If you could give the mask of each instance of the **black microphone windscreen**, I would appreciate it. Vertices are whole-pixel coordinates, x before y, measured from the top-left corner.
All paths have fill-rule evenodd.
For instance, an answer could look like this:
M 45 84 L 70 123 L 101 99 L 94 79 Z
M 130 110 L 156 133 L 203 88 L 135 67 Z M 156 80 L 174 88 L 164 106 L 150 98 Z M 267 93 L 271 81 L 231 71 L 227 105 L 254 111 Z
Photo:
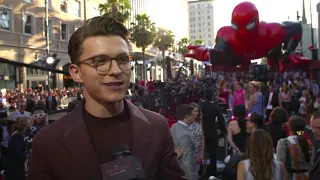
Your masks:
M 119 144 L 115 146 L 112 153 L 113 157 L 124 156 L 129 155 L 131 154 L 129 148 L 127 144 Z

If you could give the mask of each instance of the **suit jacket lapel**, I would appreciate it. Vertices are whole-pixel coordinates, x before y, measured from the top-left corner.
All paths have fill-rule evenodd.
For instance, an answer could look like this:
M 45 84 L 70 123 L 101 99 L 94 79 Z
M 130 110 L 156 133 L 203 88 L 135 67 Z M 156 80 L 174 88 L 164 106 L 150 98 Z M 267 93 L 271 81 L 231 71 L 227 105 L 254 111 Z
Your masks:
M 69 114 L 70 118 L 68 118 L 70 124 L 66 127 L 62 144 L 64 147 L 77 162 L 79 169 L 79 173 L 84 173 L 86 177 L 90 178 L 95 177 L 99 174 L 101 174 L 99 161 L 90 139 L 90 138 L 83 116 L 84 102 L 81 102 L 79 106 L 78 106 Z
M 135 106 L 128 101 L 126 100 L 127 105 L 130 113 L 130 118 L 132 122 L 133 126 L 133 146 L 132 153 L 133 155 L 141 158 L 143 163 L 145 162 L 150 147 L 150 143 L 152 135 L 152 127 L 151 127 L 149 122 L 145 116 L 138 107 Z

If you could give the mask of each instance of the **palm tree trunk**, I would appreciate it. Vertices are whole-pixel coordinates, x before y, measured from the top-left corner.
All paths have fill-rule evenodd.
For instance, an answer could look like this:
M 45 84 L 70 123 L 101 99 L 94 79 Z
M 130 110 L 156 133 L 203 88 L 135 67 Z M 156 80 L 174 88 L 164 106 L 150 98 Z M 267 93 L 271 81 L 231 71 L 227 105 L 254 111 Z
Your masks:
M 142 48 L 142 57 L 143 55 L 142 59 L 143 57 L 142 61 L 143 61 L 142 69 L 143 73 L 142 71 L 142 77 L 146 82 L 146 76 L 145 61 L 145 48 Z
M 166 78 L 166 74 L 165 71 L 166 73 L 165 62 L 165 51 L 162 51 L 162 59 L 163 57 L 162 63 L 163 75 L 163 79 L 165 82 Z

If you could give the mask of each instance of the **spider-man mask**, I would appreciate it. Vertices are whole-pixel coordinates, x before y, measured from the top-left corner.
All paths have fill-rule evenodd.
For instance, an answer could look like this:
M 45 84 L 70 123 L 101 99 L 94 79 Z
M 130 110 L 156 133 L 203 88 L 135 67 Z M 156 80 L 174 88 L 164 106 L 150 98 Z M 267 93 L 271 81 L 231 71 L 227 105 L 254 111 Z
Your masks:
M 232 27 L 235 32 L 236 39 L 242 43 L 249 44 L 250 44 L 255 41 L 259 33 L 259 13 L 256 7 L 253 3 L 249 2 L 242 2 L 235 7 L 232 13 Z

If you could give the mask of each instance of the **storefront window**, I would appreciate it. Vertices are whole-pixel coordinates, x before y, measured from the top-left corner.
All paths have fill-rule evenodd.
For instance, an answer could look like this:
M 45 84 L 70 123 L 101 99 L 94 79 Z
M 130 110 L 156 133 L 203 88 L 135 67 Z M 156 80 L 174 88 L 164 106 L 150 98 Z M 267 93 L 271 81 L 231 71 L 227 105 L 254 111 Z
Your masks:
M 0 75 L 5 75 L 5 63 L 0 63 Z
M 5 75 L 11 76 L 9 75 L 15 75 L 16 74 L 15 70 L 15 66 L 13 65 L 4 63 L 5 65 Z
M 6 80 L 5 83 L 5 85 L 7 89 L 12 89 L 10 90 L 15 89 L 15 81 L 13 80 Z
M 5 80 L 0 80 L 0 89 L 2 89 L 6 88 L 5 85 Z

